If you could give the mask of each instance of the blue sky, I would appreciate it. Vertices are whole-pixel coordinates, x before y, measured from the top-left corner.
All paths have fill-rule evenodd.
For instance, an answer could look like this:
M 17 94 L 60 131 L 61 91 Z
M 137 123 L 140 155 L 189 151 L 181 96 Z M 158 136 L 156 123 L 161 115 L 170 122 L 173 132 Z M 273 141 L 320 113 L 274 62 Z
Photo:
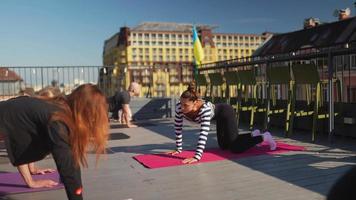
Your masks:
M 325 23 L 337 20 L 332 14 L 335 9 L 350 7 L 354 15 L 353 0 L 224 0 L 0 0 L 0 66 L 53 66 L 102 65 L 102 52 L 104 40 L 116 33 L 122 25 L 134 26 L 141 22 L 148 21 L 176 22 L 183 23 L 210 24 L 219 26 L 216 32 L 261 33 L 265 31 L 278 32 L 288 32 L 302 28 L 303 19 L 309 17 L 316 17 Z

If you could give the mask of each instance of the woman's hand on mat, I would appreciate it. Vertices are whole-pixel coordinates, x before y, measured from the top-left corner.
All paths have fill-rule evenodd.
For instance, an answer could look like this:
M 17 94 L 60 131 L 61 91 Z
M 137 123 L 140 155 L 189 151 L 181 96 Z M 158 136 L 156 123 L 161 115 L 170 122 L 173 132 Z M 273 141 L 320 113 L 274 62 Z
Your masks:
M 199 161 L 193 157 L 191 158 L 187 158 L 182 161 L 183 164 L 189 164 Z
M 166 154 L 172 155 L 176 155 L 180 153 L 180 152 L 176 150 L 174 150 L 166 152 Z
M 39 169 L 37 168 L 31 171 L 32 176 L 33 175 L 41 175 L 49 173 L 52 173 L 56 171 L 56 170 L 49 168 L 43 169 Z
M 54 181 L 46 179 L 42 180 L 33 180 L 29 185 L 30 188 L 50 188 L 58 185 L 58 183 Z

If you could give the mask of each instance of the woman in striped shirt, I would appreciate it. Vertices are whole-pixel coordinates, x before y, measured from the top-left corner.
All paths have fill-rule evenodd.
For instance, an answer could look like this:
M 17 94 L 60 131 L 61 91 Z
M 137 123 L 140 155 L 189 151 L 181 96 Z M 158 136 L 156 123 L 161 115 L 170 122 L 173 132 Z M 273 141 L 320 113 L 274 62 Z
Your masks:
M 258 144 L 264 141 L 266 141 L 270 146 L 271 151 L 276 149 L 276 143 L 269 132 L 262 134 L 258 131 L 255 131 L 250 134 L 238 134 L 238 128 L 234 110 L 230 104 L 212 104 L 211 102 L 205 101 L 199 98 L 195 90 L 195 84 L 193 83 L 189 85 L 187 90 L 182 93 L 180 100 L 176 106 L 175 121 L 176 150 L 167 153 L 173 155 L 182 152 L 182 136 L 183 118 L 201 125 L 199 139 L 194 157 L 184 159 L 183 163 L 187 164 L 199 161 L 202 157 L 206 142 L 208 133 L 210 129 L 210 124 L 211 120 L 216 120 L 216 124 L 218 144 L 221 149 L 228 149 L 232 152 L 237 153 L 241 153 Z

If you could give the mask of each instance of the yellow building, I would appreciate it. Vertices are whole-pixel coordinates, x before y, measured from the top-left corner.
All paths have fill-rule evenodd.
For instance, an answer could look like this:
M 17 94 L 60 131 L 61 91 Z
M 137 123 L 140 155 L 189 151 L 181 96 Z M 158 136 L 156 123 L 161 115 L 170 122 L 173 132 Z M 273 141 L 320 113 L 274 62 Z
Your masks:
M 192 81 L 192 64 L 194 59 L 193 55 L 192 34 L 192 24 L 167 23 L 153 22 L 146 22 L 132 28 L 126 27 L 122 27 L 118 33 L 105 41 L 103 56 L 103 64 L 108 67 L 102 71 L 99 82 L 103 87 L 106 92 L 110 95 L 117 89 L 125 89 L 131 81 L 136 81 L 142 85 L 142 96 L 152 96 L 161 97 L 178 95 L 184 90 L 186 85 Z M 214 26 L 204 25 L 196 25 L 198 32 L 205 53 L 205 57 L 203 63 L 213 62 L 251 56 L 257 47 L 266 39 L 267 35 L 263 34 L 241 34 L 213 33 Z

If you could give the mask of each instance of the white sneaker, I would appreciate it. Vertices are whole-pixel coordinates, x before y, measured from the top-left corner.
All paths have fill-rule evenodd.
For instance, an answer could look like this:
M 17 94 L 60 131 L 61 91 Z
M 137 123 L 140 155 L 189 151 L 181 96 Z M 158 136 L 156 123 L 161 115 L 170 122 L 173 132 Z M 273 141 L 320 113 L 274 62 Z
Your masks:
M 260 130 L 259 129 L 255 129 L 255 130 L 251 132 L 252 137 L 260 136 L 261 134 Z
M 269 133 L 268 131 L 264 133 L 263 136 L 264 141 L 266 141 L 269 145 L 270 146 L 270 150 L 275 150 L 277 146 L 277 144 L 273 138 L 270 132 Z

